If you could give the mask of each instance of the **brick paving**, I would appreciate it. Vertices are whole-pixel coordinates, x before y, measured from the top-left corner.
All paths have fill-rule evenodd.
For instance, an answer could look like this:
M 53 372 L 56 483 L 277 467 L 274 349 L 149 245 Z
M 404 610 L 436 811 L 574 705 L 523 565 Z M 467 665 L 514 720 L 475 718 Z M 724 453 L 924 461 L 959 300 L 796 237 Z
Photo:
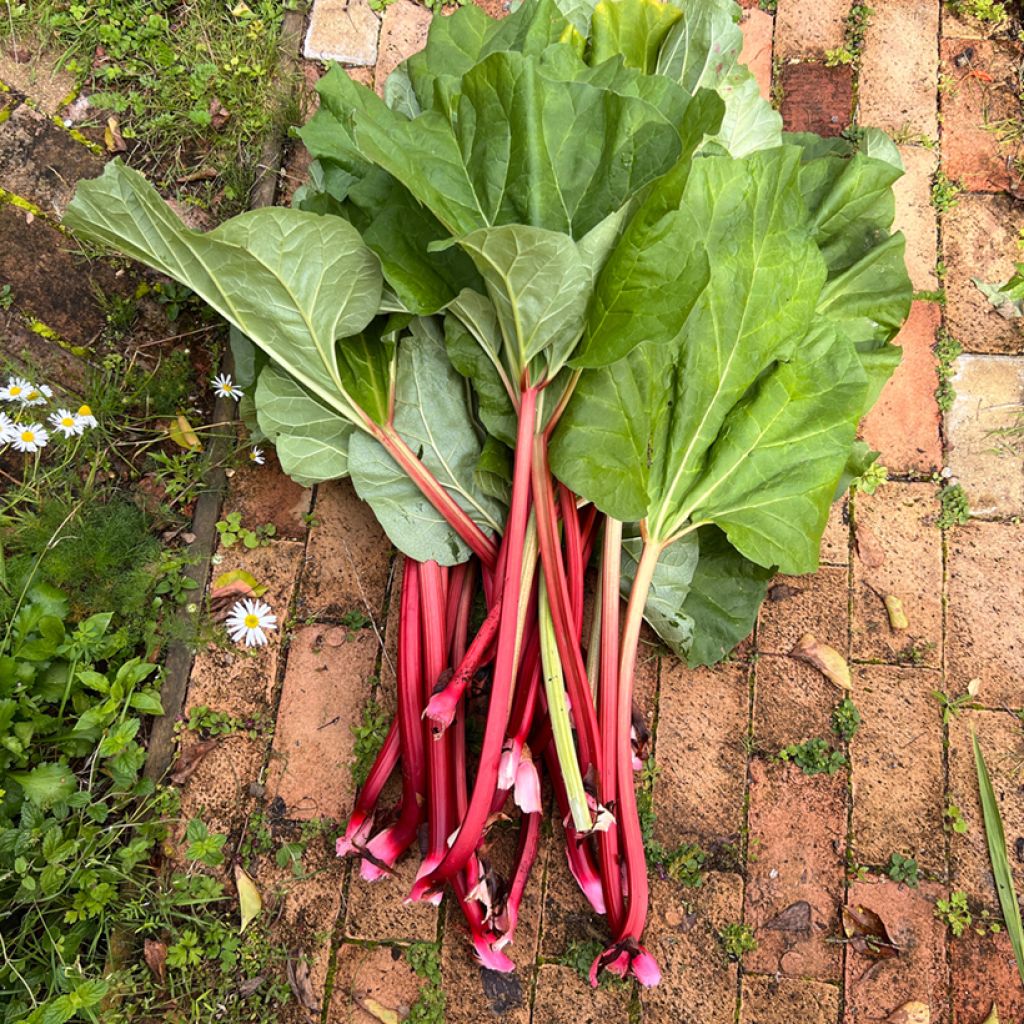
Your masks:
M 650 655 L 642 666 L 640 700 L 656 728 L 655 834 L 662 843 L 699 842 L 711 855 L 703 886 L 692 890 L 654 876 L 648 942 L 666 972 L 659 989 L 589 989 L 558 960 L 572 939 L 592 936 L 597 922 L 569 878 L 559 835 L 545 836 L 515 944 L 518 974 L 501 979 L 473 965 L 453 909 L 402 904 L 415 866 L 406 861 L 390 883 L 363 884 L 350 864 L 320 854 L 308 881 L 289 881 L 273 937 L 281 946 L 309 957 L 311 983 L 327 1022 L 371 1022 L 370 1000 L 402 1016 L 421 986 L 400 952 L 407 942 L 442 939 L 442 973 L 452 1022 L 663 1021 L 678 1024 L 850 1024 L 885 1018 L 910 999 L 928 1004 L 933 1022 L 982 1023 L 997 998 L 1002 1021 L 1024 1017 L 1024 996 L 1004 936 L 951 935 L 934 916 L 934 900 L 962 888 L 976 911 L 998 912 L 980 819 L 968 737 L 974 724 L 986 748 L 1012 845 L 1024 832 L 1020 779 L 1024 737 L 1014 712 L 1024 707 L 1024 526 L 1024 468 L 1018 455 L 999 454 L 989 431 L 1010 425 L 1024 395 L 1024 330 L 994 313 L 969 279 L 1003 279 L 1011 273 L 1024 216 L 1013 155 L 990 126 L 1011 108 L 1012 62 L 1021 56 L 983 27 L 952 17 L 931 0 L 890 0 L 876 5 L 859 64 L 826 67 L 824 53 L 842 44 L 848 0 L 779 0 L 775 17 L 745 2 L 745 52 L 766 95 L 774 84 L 788 128 L 837 134 L 852 124 L 883 126 L 897 134 L 908 173 L 897 187 L 897 224 L 904 230 L 915 288 L 944 291 L 944 305 L 922 297 L 900 338 L 905 362 L 862 430 L 894 478 L 873 496 L 852 495 L 835 507 L 815 576 L 776 581 L 751 640 L 729 664 L 693 673 L 670 658 Z M 354 797 L 347 761 L 364 702 L 393 706 L 392 556 L 368 513 L 345 483 L 305 491 L 285 479 L 272 460 L 233 475 L 227 500 L 248 522 L 275 522 L 279 539 L 259 551 L 225 550 L 219 570 L 242 566 L 264 582 L 286 628 L 258 656 L 204 649 L 194 668 L 187 705 L 259 718 L 259 728 L 225 739 L 183 787 L 183 810 L 235 835 L 258 810 L 282 838 L 315 817 L 340 825 Z M 115 291 L 120 283 L 104 263 L 82 264 L 56 226 L 71 181 L 94 172 L 103 158 L 56 120 L 69 85 L 0 61 L 0 187 L 25 201 L 0 205 L 0 273 L 19 299 L 0 336 L 7 351 L 61 366 L 71 357 L 26 325 L 40 320 L 72 345 L 86 345 L 100 323 L 88 277 Z M 379 15 L 362 0 L 316 0 L 304 42 L 306 58 L 341 57 L 359 80 L 382 87 L 387 71 L 422 44 L 431 15 L 410 0 L 398 0 Z M 788 657 L 795 641 L 808 630 L 850 658 L 862 729 L 845 751 L 853 768 L 813 777 L 773 759 L 780 747 L 830 733 L 832 710 L 842 695 L 812 669 Z M 901 955 L 878 961 L 842 940 L 842 906 L 871 908 L 881 916 Z M 978 517 L 945 535 L 934 526 L 939 507 L 933 473 L 949 462 L 971 499 Z M 953 367 L 957 399 L 943 419 L 935 401 L 934 339 L 944 326 L 966 350 Z M 977 678 L 981 708 L 944 723 L 933 690 L 959 695 Z M 759 946 L 738 964 L 726 958 L 717 933 L 741 921 L 752 929 Z M 931 177 L 938 166 L 967 189 L 941 216 L 930 202 Z M 916 857 L 923 876 L 917 889 L 886 879 L 884 867 L 893 851 Z M 902 600 L 910 625 L 892 630 L 882 600 L 891 593 Z M 256 879 L 267 891 L 284 880 L 273 859 L 257 863 Z M 942 830 L 948 804 L 959 806 L 969 829 L 963 836 Z M 68 284 L 56 299 L 32 282 L 55 274 Z M 294 156 L 282 191 L 293 191 L 305 164 Z M 294 1005 L 281 1019 L 306 1022 L 310 1014 Z M 368 629 L 352 630 L 353 611 L 370 621 Z

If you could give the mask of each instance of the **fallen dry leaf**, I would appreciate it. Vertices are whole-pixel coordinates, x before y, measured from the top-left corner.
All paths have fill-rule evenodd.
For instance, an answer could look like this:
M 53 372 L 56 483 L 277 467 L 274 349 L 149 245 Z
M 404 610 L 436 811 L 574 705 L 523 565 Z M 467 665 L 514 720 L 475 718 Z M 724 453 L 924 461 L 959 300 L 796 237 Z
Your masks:
M 262 898 L 259 890 L 251 876 L 245 871 L 240 864 L 236 863 L 234 867 L 234 876 L 239 897 L 240 911 L 240 933 L 245 931 L 247 927 L 260 913 L 262 909 Z
M 239 998 L 244 999 L 248 998 L 258 990 L 265 980 L 265 975 L 260 975 L 246 979 L 239 983 L 238 988 Z
M 844 933 L 854 948 L 867 955 L 879 959 L 887 959 L 899 956 L 900 951 L 893 942 L 881 917 L 873 910 L 860 906 L 856 907 L 844 906 L 842 910 L 842 921 Z
M 767 595 L 768 601 L 777 602 L 790 599 L 802 593 L 802 589 L 790 585 L 785 583 L 779 583 L 772 586 L 769 590 Z
M 108 152 L 113 153 L 125 152 L 128 148 L 120 131 L 118 119 L 113 116 L 108 118 L 106 126 L 104 130 L 104 141 Z
M 219 175 L 215 169 L 210 167 L 204 167 L 197 170 L 178 177 L 176 182 L 183 184 L 216 179 Z
M 801 900 L 792 904 L 766 923 L 763 927 L 768 930 L 806 934 L 810 934 L 812 921 L 812 909 L 809 902 Z
M 173 771 L 170 776 L 170 781 L 177 785 L 182 785 L 189 779 L 205 756 L 219 745 L 221 740 L 214 738 L 198 741 L 183 749 Z
M 898 1008 L 886 1018 L 887 1024 L 930 1024 L 931 1018 L 929 1006 L 917 1001 L 911 1001 Z
M 982 1024 L 1000 1024 L 997 1005 L 993 1002 L 990 1012 L 988 1016 Z
M 309 966 L 303 958 L 295 959 L 289 958 L 287 965 L 287 978 L 294 995 L 301 1006 L 315 1013 L 320 1013 L 319 1002 L 314 992 L 309 974 Z
M 878 568 L 886 562 L 886 554 L 876 536 L 870 528 L 863 524 L 857 524 L 854 532 L 856 553 L 861 562 L 868 568 Z
M 365 998 L 356 998 L 357 1004 L 368 1013 L 383 1024 L 400 1024 L 401 1018 L 398 1013 L 394 1010 L 384 1006 L 375 999 L 367 997 Z
M 901 599 L 894 595 L 885 595 L 884 602 L 889 620 L 890 627 L 894 630 L 907 630 L 909 623 Z
M 166 979 L 166 962 L 168 950 L 165 942 L 147 938 L 144 942 L 144 960 L 157 981 L 162 985 Z
M 975 677 L 970 680 L 967 686 L 967 694 L 973 698 L 977 698 L 979 691 L 980 693 L 981 681 L 980 677 Z
M 168 425 L 168 433 L 171 439 L 182 448 L 193 450 L 202 450 L 202 446 L 198 436 L 185 416 L 180 414 Z
M 214 97 L 209 106 L 209 113 L 211 120 L 211 126 L 216 130 L 222 129 L 230 119 L 231 115 L 230 110 L 223 105 L 220 100 Z
M 852 685 L 849 667 L 840 653 L 830 646 L 819 641 L 810 633 L 805 633 L 791 651 L 790 655 L 815 667 L 840 689 L 851 689 Z

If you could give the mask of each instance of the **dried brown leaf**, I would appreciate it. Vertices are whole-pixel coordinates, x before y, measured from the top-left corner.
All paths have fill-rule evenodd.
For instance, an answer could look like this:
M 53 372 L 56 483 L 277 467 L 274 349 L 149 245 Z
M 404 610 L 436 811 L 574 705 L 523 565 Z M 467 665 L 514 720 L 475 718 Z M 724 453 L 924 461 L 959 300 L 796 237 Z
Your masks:
M 843 906 L 842 911 L 842 921 L 844 933 L 854 948 L 867 955 L 879 959 L 893 958 L 900 955 L 900 950 L 893 942 L 883 921 L 875 911 L 862 906 Z
M 245 931 L 246 927 L 261 913 L 263 904 L 260 892 L 255 882 L 240 864 L 236 863 L 234 867 L 234 876 L 239 897 L 240 913 L 240 933 Z
M 228 122 L 231 116 L 231 112 L 224 106 L 218 98 L 214 97 L 211 102 L 208 110 L 211 120 L 211 126 L 216 130 L 222 129 Z
M 354 999 L 360 1007 L 383 1024 L 399 1024 L 402 1019 L 397 1011 L 384 1006 L 379 1002 L 371 997 L 359 998 Z
M 928 1005 L 917 1001 L 911 1001 L 901 1006 L 886 1018 L 887 1024 L 931 1024 L 931 1015 Z
M 164 984 L 166 979 L 166 964 L 168 949 L 167 944 L 159 940 L 146 938 L 144 942 L 144 959 L 149 969 L 160 984 Z
M 993 1002 L 988 1016 L 982 1024 L 1000 1024 L 997 1005 Z
M 812 909 L 809 902 L 801 900 L 792 904 L 770 920 L 764 925 L 765 929 L 786 932 L 809 934 L 811 930 L 812 918 Z
M 840 653 L 830 646 L 819 641 L 810 633 L 805 633 L 790 653 L 790 655 L 811 665 L 817 669 L 839 688 L 849 690 L 852 685 L 849 667 Z
M 205 756 L 219 745 L 220 741 L 217 737 L 198 741 L 183 749 L 179 756 L 176 766 L 170 776 L 170 781 L 177 785 L 182 785 L 189 779 Z
M 302 1007 L 315 1013 L 320 1013 L 319 1001 L 313 989 L 312 982 L 310 978 L 308 965 L 305 960 L 300 958 L 296 959 L 289 958 L 287 965 L 287 979 L 294 995 Z
M 118 119 L 113 116 L 109 116 L 104 132 L 104 142 L 108 152 L 113 153 L 126 152 L 127 146 L 120 130 Z
M 864 524 L 858 523 L 855 528 L 855 549 L 858 557 L 866 568 L 879 568 L 886 562 L 886 554 L 880 542 L 872 530 Z

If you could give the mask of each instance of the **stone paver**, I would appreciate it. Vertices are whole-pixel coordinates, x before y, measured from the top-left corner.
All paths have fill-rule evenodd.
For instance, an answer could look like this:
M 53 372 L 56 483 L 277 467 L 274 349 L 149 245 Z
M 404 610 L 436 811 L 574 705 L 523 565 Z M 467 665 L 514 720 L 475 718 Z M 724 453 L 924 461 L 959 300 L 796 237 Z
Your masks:
M 845 867 L 843 853 L 847 823 L 845 774 L 807 776 L 792 766 L 753 760 L 750 769 L 749 839 L 752 856 L 748 859 L 744 919 L 753 929 L 759 947 L 743 959 L 746 968 L 758 972 L 821 980 L 838 980 L 841 974 L 842 950 L 834 940 L 839 934 L 838 909 L 842 900 Z
M 368 1007 L 379 1007 L 394 1012 L 399 1020 L 405 1019 L 420 990 L 423 983 L 409 965 L 400 947 L 394 946 L 367 947 L 345 943 L 338 947 L 335 960 L 336 968 L 328 1017 L 331 1024 L 367 1024 L 375 1019 Z
M 854 595 L 852 641 L 852 655 L 855 659 L 936 666 L 941 665 L 942 617 L 942 533 L 933 525 L 938 509 L 935 485 L 930 484 L 890 484 L 882 487 L 873 495 L 857 495 L 853 575 Z M 909 624 L 906 629 L 893 629 L 883 600 L 890 595 L 899 598 Z
M 947 690 L 952 694 L 963 694 L 972 679 L 979 678 L 981 685 L 980 699 L 988 706 L 1024 708 L 1024 639 L 1020 627 L 1024 617 L 1024 527 L 1019 524 L 974 522 L 954 529 L 948 538 L 948 599 L 946 630 L 946 650 Z
M 947 1024 L 950 1020 L 947 967 L 945 952 L 945 926 L 934 916 L 934 900 L 945 894 L 945 889 L 933 883 L 922 883 L 917 890 L 890 880 L 871 880 L 851 884 L 846 905 L 872 911 L 880 917 L 892 941 L 900 951 L 900 956 L 880 960 L 853 944 L 847 946 L 844 1024 L 868 1024 L 912 1001 L 923 1003 L 929 1008 L 930 1024 Z
M 772 47 L 774 24 L 772 16 L 755 7 L 744 12 L 741 24 L 743 35 L 743 44 L 738 62 L 747 66 L 755 76 L 762 96 L 766 99 L 771 99 L 772 79 Z
M 745 753 L 743 747 L 749 704 L 748 668 L 744 665 L 726 663 L 713 668 L 691 671 L 673 662 L 663 674 L 656 753 L 656 762 L 664 766 L 655 783 L 656 837 L 668 846 L 692 840 L 708 848 L 737 840 L 742 827 Z
M 745 975 L 742 981 L 742 1000 L 740 1024 L 828 1024 L 835 1024 L 839 1014 L 840 989 L 837 985 L 786 978 Z
M 379 644 L 373 630 L 348 631 L 344 627 L 310 626 L 297 628 L 291 636 L 268 783 L 270 796 L 284 802 L 283 816 L 294 819 L 326 817 L 341 821 L 348 813 L 355 792 L 349 765 L 355 748 L 352 727 L 361 720 L 362 708 L 372 692 L 372 679 L 377 663 Z
M 303 49 L 304 55 L 310 59 L 362 66 L 371 66 L 377 61 L 380 21 L 366 0 L 317 0 L 313 7 Z
M 998 433 L 1019 427 L 1024 406 L 1024 358 L 965 354 L 956 360 L 952 384 L 957 395 L 946 417 L 945 428 L 948 448 L 947 463 L 969 496 L 972 514 L 978 516 L 1011 516 L 1024 514 L 1024 466 L 1014 437 Z
M 841 698 L 840 692 L 827 678 L 814 668 L 793 658 L 773 655 L 762 655 L 754 666 L 755 682 L 753 733 L 755 750 L 767 755 L 775 755 L 783 747 L 817 736 L 828 736 L 831 730 L 832 710 Z
M 822 57 L 826 51 L 841 46 L 844 40 L 844 27 L 849 8 L 848 0 L 825 0 L 811 4 L 797 0 L 778 0 L 776 16 L 776 30 L 775 45 L 776 57 L 783 60 L 795 58 Z
M 947 301 L 945 312 L 947 326 L 968 352 L 999 354 L 1024 354 L 1024 321 L 1002 318 L 972 282 L 972 277 L 987 282 L 1004 283 L 1014 272 L 1014 261 L 1020 258 L 1017 243 L 1019 232 L 1024 225 L 1024 210 L 1008 196 L 963 195 L 952 209 L 943 216 L 942 227 L 943 258 L 948 268 L 946 281 Z
M 814 63 L 785 64 L 781 71 L 781 113 L 787 130 L 797 132 L 815 132 L 824 136 L 838 136 L 850 125 L 853 99 L 853 83 L 852 68 L 847 65 L 832 67 Z
M 1011 143 L 1002 141 L 1000 132 L 1013 131 L 1020 117 L 1020 107 L 1016 97 L 1019 54 L 1012 44 L 978 40 L 944 39 L 941 45 L 942 65 L 941 70 L 948 85 L 942 93 L 943 126 L 942 155 L 943 165 L 949 177 L 960 181 L 970 191 L 1000 192 L 1012 185 L 1020 187 L 1021 175 L 1014 169 L 1014 161 L 1024 150 L 1019 141 Z
M 921 870 L 940 877 L 945 876 L 945 851 L 943 842 L 944 784 L 943 741 L 940 710 L 932 692 L 941 686 L 941 676 L 935 671 L 884 666 L 862 666 L 855 669 L 852 698 L 862 716 L 862 724 L 849 744 L 852 767 L 852 828 L 853 846 L 858 863 L 884 867 L 894 851 L 915 858 Z
M 353 862 L 344 926 L 345 937 L 362 941 L 432 941 L 437 933 L 438 909 L 425 901 L 408 905 L 404 901 L 413 884 L 419 865 L 419 859 L 414 852 L 399 862 L 392 877 L 374 882 L 363 881 L 358 875 L 358 862 Z M 386 801 L 383 806 L 391 806 L 393 801 Z
M 845 570 L 835 567 L 824 567 L 811 577 L 779 577 L 769 586 L 768 596 L 760 611 L 757 635 L 758 650 L 763 653 L 789 654 L 804 633 L 810 632 L 820 641 L 830 645 L 845 654 L 848 647 L 848 575 Z
M 908 320 L 893 342 L 902 348 L 901 362 L 885 386 L 877 402 L 863 422 L 861 434 L 867 443 L 881 452 L 880 461 L 895 474 L 927 473 L 939 467 L 942 457 L 939 429 L 940 414 L 934 394 L 938 385 L 937 364 L 932 349 L 941 318 L 941 309 L 936 303 L 914 302 Z
M 937 257 L 937 213 L 931 202 L 932 181 L 938 165 L 938 149 L 905 145 L 899 148 L 906 173 L 893 185 L 896 202 L 894 229 L 903 231 L 906 239 L 905 258 L 909 275 L 915 289 L 921 291 L 935 291 L 939 283 L 935 273 Z
M 949 940 L 953 1005 L 956 1021 L 965 1024 L 980 1024 L 989 1019 L 993 1005 L 997 1006 L 1000 1021 L 1024 1020 L 1024 992 L 1011 944 L 1005 930 L 997 935 L 979 935 L 972 929 L 968 929 L 961 938 Z
M 737 992 L 737 966 L 728 962 L 718 938 L 722 928 L 741 921 L 743 881 L 739 875 L 711 872 L 706 878 L 703 886 L 696 890 L 683 889 L 671 881 L 653 878 L 651 885 L 651 910 L 645 942 L 662 967 L 663 976 L 660 986 L 641 991 L 644 1024 L 731 1024 L 735 1019 Z
M 630 988 L 625 985 L 599 988 L 596 992 L 571 968 L 552 964 L 539 967 L 531 1024 L 565 1024 L 566 1020 L 578 1024 L 607 1024 L 628 1019 L 631 999 Z
M 849 564 L 849 501 L 846 495 L 839 500 L 833 503 L 822 539 L 820 558 L 822 564 L 827 565 L 845 566 Z
M 424 47 L 432 15 L 426 8 L 409 0 L 395 0 L 385 10 L 381 27 L 378 56 L 374 74 L 375 89 L 382 95 L 385 81 L 397 65 Z
M 907 133 L 935 139 L 938 133 L 937 112 L 937 72 L 933 48 L 921 46 L 921 39 L 934 39 L 938 31 L 939 5 L 917 0 L 888 0 L 874 6 L 866 29 L 860 64 L 858 94 L 859 124 L 882 128 L 891 133 Z

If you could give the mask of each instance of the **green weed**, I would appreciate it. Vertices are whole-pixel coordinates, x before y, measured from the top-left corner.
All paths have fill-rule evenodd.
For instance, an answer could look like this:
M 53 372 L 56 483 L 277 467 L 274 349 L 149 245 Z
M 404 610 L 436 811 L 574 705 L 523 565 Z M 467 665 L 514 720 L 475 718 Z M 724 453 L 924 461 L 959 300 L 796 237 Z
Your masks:
M 842 752 L 831 747 L 824 738 L 814 738 L 799 744 L 792 744 L 781 749 L 777 755 L 778 759 L 785 763 L 793 763 L 806 775 L 826 774 L 831 775 L 848 766 L 847 758 Z
M 935 523 L 941 530 L 946 530 L 958 525 L 965 525 L 970 520 L 970 509 L 966 494 L 959 483 L 943 485 L 939 493 L 940 511 Z
M 738 962 L 746 953 L 755 951 L 759 946 L 749 925 L 738 923 L 732 923 L 725 926 L 719 933 L 719 940 L 729 960 Z
M 949 899 L 937 899 L 935 906 L 935 917 L 944 922 L 955 937 L 960 937 L 973 922 L 973 917 L 969 908 L 966 893 L 962 891 L 954 891 L 950 893 Z
M 390 726 L 390 716 L 387 710 L 372 696 L 364 703 L 361 723 L 352 727 L 355 740 L 351 770 L 352 777 L 357 787 L 361 787 L 366 780 L 377 756 L 384 744 Z
M 938 333 L 937 340 L 933 348 L 937 362 L 937 372 L 939 383 L 935 393 L 937 403 L 941 411 L 946 412 L 952 408 L 956 395 L 952 382 L 955 361 L 963 352 L 962 345 L 943 327 Z
M 962 184 L 950 178 L 940 169 L 936 173 L 933 179 L 931 194 L 931 201 L 934 208 L 940 213 L 944 214 L 956 206 L 959 201 L 959 197 L 964 190 Z
M 859 711 L 849 698 L 844 698 L 834 709 L 832 715 L 832 729 L 843 741 L 848 742 L 853 738 L 861 724 L 861 717 Z
M 917 888 L 919 881 L 919 868 L 916 861 L 913 857 L 906 857 L 897 852 L 892 852 L 887 868 L 887 874 L 891 880 L 905 884 L 913 888 Z
M 444 1024 L 446 1017 L 446 997 L 442 982 L 440 966 L 440 949 L 436 943 L 421 942 L 410 945 L 406 950 L 406 958 L 411 968 L 425 983 L 421 988 L 405 1019 L 408 1024 Z

